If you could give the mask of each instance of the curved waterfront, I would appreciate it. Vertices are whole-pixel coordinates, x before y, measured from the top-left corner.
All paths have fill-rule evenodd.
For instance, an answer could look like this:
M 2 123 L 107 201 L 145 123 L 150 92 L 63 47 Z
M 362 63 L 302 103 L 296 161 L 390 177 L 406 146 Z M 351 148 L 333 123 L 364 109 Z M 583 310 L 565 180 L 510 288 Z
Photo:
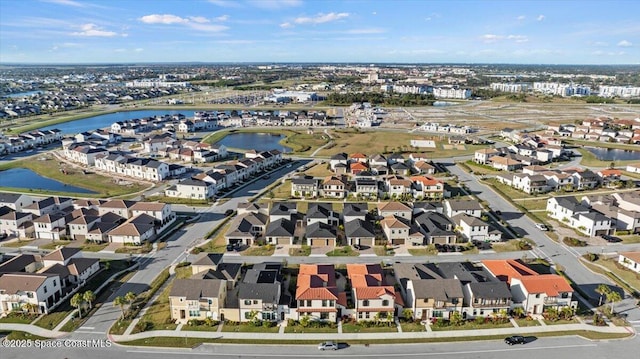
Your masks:
M 61 182 L 42 176 L 29 169 L 23 168 L 13 168 L 0 172 L 0 187 L 6 187 L 33 190 L 46 190 L 50 191 L 89 194 L 95 194 L 96 192 L 87 189 L 65 184 Z

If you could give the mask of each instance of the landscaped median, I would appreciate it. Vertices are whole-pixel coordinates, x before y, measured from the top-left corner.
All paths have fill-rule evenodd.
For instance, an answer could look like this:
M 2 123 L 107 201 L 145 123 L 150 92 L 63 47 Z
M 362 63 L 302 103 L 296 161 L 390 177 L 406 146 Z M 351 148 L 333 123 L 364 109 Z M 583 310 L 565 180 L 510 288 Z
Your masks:
M 186 331 L 152 331 L 126 336 L 114 335 L 110 337 L 120 344 L 125 345 L 171 347 L 193 347 L 203 343 L 212 343 L 223 344 L 227 343 L 250 344 L 314 344 L 328 339 L 345 341 L 352 345 L 359 344 L 387 344 L 420 343 L 483 340 L 501 340 L 507 336 L 515 334 L 540 337 L 578 335 L 593 340 L 616 339 L 625 338 L 633 335 L 633 329 L 624 327 L 596 327 L 586 324 L 560 324 L 543 327 L 537 326 L 514 328 L 473 329 L 473 336 L 469 330 L 447 330 L 427 332 L 415 331 L 400 333 L 396 331 L 347 333 L 320 332 L 316 333 L 290 333 L 260 332 L 258 338 L 255 332 L 226 331 L 220 332 Z M 386 329 L 395 329 L 390 327 Z

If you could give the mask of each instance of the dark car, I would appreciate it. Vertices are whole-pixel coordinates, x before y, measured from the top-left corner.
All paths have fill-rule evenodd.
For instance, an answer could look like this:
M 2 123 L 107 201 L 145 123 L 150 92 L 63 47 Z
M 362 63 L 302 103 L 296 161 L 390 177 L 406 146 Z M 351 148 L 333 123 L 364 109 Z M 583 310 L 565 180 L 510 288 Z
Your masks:
M 496 210 L 495 213 L 497 215 L 502 215 L 502 212 L 500 210 Z
M 231 216 L 234 212 L 234 210 L 230 209 L 229 209 L 224 212 L 224 216 L 229 217 L 227 216 Z
M 516 336 L 512 336 L 505 338 L 505 343 L 507 343 L 509 345 L 521 344 L 525 344 L 525 338 L 522 336 L 514 335 Z
M 613 236 L 609 235 L 602 235 L 601 237 L 605 240 L 610 243 L 616 243 L 623 242 L 621 241 L 623 240 L 618 237 Z

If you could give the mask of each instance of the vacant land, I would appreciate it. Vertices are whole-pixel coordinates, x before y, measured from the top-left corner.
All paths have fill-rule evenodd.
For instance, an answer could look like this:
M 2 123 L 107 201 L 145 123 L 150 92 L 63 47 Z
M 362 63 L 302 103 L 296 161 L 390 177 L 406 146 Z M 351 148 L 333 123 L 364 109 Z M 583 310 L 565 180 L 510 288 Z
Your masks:
M 324 164 L 320 163 L 303 172 L 307 175 L 315 177 L 324 177 L 328 176 L 333 175 L 333 172 L 329 169 L 328 168 L 329 164 Z

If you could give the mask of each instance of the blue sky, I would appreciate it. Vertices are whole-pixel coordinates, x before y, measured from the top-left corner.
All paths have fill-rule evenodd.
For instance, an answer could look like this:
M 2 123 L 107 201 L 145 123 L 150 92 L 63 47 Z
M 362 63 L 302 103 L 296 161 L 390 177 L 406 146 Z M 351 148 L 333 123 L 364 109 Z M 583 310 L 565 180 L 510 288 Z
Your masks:
M 312 0 L 94 0 L 0 0 L 0 62 L 45 63 L 190 62 L 387 62 L 432 63 L 444 62 L 471 63 L 640 64 L 640 1 L 444 1 L 410 0 L 365 1 L 355 0 L 334 1 Z

